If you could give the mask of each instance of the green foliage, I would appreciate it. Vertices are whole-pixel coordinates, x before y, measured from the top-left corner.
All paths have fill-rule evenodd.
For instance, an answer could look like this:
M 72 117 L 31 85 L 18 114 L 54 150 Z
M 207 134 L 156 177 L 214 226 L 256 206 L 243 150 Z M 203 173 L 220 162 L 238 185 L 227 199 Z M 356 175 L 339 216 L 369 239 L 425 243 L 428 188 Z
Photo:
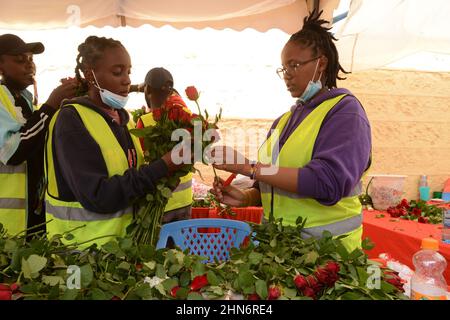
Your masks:
M 274 285 L 281 289 L 281 299 L 306 299 L 302 292 L 297 289 L 294 283 L 295 276 L 299 274 L 304 276 L 313 275 L 319 266 L 323 266 L 330 261 L 336 262 L 340 265 L 339 277 L 332 287 L 323 289 L 316 299 L 405 299 L 396 287 L 382 280 L 379 289 L 369 289 L 366 284 L 371 275 L 367 268 L 372 265 L 360 248 L 348 253 L 339 239 L 335 239 L 326 231 L 320 239 L 303 239 L 300 232 L 305 221 L 299 218 L 297 226 L 283 226 L 281 221 L 260 225 L 253 225 L 253 241 L 257 241 L 257 245 L 250 243 L 246 248 L 232 249 L 230 261 L 210 264 L 201 263 L 205 258 L 188 254 L 177 249 L 164 249 L 156 250 L 148 245 L 134 245 L 131 238 L 119 238 L 115 241 L 110 241 L 100 248 L 93 246 L 82 251 L 61 243 L 62 236 L 49 240 L 44 237 L 34 239 L 30 242 L 26 242 L 23 237 L 7 237 L 3 232 L 0 241 L 0 283 L 18 284 L 21 290 L 13 295 L 13 299 L 59 299 L 63 300 L 84 299 L 98 300 L 121 299 L 223 299 L 225 294 L 230 291 L 244 296 L 256 294 L 264 300 L 269 296 L 268 288 Z M 72 265 L 79 266 L 81 288 L 74 288 L 69 285 L 74 274 L 67 273 L 67 268 Z M 199 286 L 199 278 L 206 282 Z M 192 291 L 192 285 L 196 282 L 196 288 Z M 363 245 L 367 246 L 369 242 L 365 241 Z

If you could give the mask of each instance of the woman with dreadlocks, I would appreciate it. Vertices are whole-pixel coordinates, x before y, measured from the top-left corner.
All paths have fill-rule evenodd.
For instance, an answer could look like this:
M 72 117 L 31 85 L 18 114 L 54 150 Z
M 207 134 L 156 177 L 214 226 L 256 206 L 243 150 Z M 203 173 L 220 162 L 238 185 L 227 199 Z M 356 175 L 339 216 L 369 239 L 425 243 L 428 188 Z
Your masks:
M 76 243 L 92 244 L 89 240 L 98 238 L 95 243 L 102 244 L 110 240 L 109 236 L 124 236 L 127 227 L 131 221 L 133 212 L 132 202 L 155 189 L 158 180 L 177 169 L 168 153 L 161 159 L 149 164 L 142 164 L 143 156 L 138 139 L 128 133 L 134 126 L 124 108 L 129 91 L 131 63 L 129 54 L 120 42 L 112 39 L 90 36 L 78 48 L 77 64 L 75 71 L 77 78 L 87 95 L 64 102 L 60 110 L 51 121 L 46 149 L 46 159 L 48 187 L 46 197 L 46 215 L 49 222 L 47 227 L 50 237 L 70 231 Z
M 332 40 L 336 40 L 324 25 L 326 21 L 313 12 L 309 17 L 305 18 L 303 28 L 291 36 L 281 52 L 282 67 L 277 70 L 278 75 L 283 79 L 292 97 L 297 98 L 296 104 L 274 122 L 266 140 L 259 150 L 258 161 L 254 162 L 245 159 L 245 164 L 217 164 L 216 168 L 236 173 L 244 174 L 259 182 L 259 188 L 241 190 L 231 186 L 224 187 L 220 181 L 215 182 L 213 191 L 221 202 L 235 206 L 245 206 L 262 204 L 266 217 L 282 218 L 285 225 L 295 225 L 298 217 L 307 218 L 303 232 L 304 236 L 320 237 L 323 231 L 328 230 L 335 236 L 347 235 L 342 242 L 349 251 L 361 246 L 362 224 L 362 208 L 358 198 L 361 188 L 361 178 L 370 165 L 371 143 L 371 134 L 369 122 L 362 106 L 350 91 L 336 87 L 336 79 L 343 79 L 338 75 L 339 71 L 346 73 L 340 65 L 336 48 Z M 221 151 L 227 153 L 234 152 L 234 160 L 239 158 L 237 152 L 227 147 Z

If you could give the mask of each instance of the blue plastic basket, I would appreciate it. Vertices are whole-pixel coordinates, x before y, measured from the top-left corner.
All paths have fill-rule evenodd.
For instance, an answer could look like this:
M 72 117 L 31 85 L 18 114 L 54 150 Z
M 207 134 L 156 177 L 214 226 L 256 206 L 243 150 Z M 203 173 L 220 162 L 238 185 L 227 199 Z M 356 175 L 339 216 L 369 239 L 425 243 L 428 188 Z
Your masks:
M 162 226 L 158 243 L 157 244 L 157 249 L 166 247 L 169 236 L 173 239 L 175 245 L 181 248 L 182 250 L 189 249 L 190 254 L 208 257 L 205 262 L 223 261 L 229 259 L 229 252 L 232 247 L 239 248 L 246 237 L 250 234 L 251 230 L 250 226 L 246 223 L 241 221 L 222 219 L 213 219 L 208 218 L 204 219 L 195 219 L 185 220 L 169 223 Z M 218 232 L 200 232 L 199 227 L 204 230 L 209 227 L 217 228 Z

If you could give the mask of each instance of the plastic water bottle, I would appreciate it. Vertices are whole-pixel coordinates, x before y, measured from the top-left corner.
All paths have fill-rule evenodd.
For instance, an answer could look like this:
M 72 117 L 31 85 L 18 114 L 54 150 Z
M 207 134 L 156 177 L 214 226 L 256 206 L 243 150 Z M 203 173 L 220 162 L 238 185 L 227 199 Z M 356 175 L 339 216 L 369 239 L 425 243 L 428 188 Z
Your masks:
M 421 250 L 414 254 L 413 259 L 413 263 L 415 267 L 415 272 L 411 279 L 411 300 L 447 300 L 447 285 L 443 273 L 446 268 L 447 263 L 444 257 L 438 253 L 439 244 L 438 241 L 432 238 L 424 238 L 422 241 Z
M 442 237 L 442 241 L 446 243 L 450 244 L 450 209 L 443 211 L 443 220 Z
M 428 186 L 427 177 L 426 175 L 421 175 L 419 186 L 419 190 L 420 200 L 426 201 L 430 200 L 430 187 Z

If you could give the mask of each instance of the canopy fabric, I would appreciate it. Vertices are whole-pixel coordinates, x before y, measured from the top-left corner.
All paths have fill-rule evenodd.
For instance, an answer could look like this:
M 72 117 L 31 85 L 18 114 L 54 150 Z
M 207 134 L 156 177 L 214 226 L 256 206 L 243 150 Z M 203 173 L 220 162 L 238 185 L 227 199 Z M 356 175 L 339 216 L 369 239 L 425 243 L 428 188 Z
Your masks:
M 401 59 L 422 51 L 444 54 L 450 54 L 450 19 L 450 0 L 431 0 L 427 1 L 407 0 L 379 0 L 375 1 L 361 0 L 352 0 L 348 17 L 335 36 L 339 39 L 337 46 L 340 57 L 340 61 L 344 68 L 350 71 L 355 71 L 386 66 Z
M 187 1 L 183 0 L 50 0 L 33 1 L 18 0 L 14 1 L 3 1 L 0 12 L 0 29 L 6 29 L 27 30 L 65 28 L 72 26 L 82 27 L 89 26 L 128 26 L 137 27 L 144 24 L 148 24 L 158 27 L 169 24 L 178 29 L 189 27 L 202 29 L 208 27 L 219 29 L 230 28 L 236 30 L 251 28 L 262 32 L 274 28 L 280 29 L 288 33 L 293 33 L 301 28 L 303 18 L 308 14 L 308 3 L 311 10 L 312 0 L 194 0 Z M 322 1 L 321 8 L 325 9 L 324 16 L 327 20 L 331 20 L 333 11 L 337 7 L 339 0 Z

